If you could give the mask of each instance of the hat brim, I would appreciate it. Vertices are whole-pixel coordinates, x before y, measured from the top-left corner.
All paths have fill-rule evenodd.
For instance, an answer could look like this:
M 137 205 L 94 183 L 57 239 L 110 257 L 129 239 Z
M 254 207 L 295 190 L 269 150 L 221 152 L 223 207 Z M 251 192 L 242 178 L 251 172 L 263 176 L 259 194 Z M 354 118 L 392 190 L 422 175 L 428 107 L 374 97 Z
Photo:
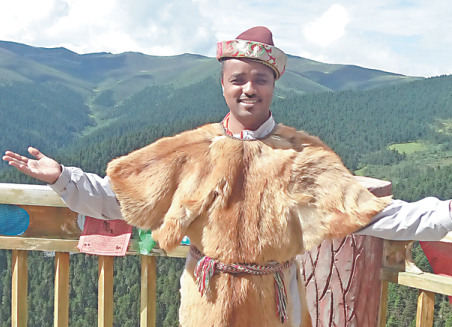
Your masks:
M 228 58 L 248 58 L 262 63 L 271 68 L 276 73 L 276 79 L 279 79 L 285 70 L 287 59 L 285 53 L 278 48 L 274 46 L 259 42 L 237 39 L 239 40 L 222 41 L 217 43 L 217 59 L 220 60 Z

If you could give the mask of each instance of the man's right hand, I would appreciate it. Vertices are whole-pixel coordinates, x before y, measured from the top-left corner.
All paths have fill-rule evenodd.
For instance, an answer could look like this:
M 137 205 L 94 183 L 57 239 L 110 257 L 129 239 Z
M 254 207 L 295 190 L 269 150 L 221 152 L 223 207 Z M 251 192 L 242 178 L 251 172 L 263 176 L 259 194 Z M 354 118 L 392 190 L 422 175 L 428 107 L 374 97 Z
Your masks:
M 48 157 L 41 153 L 38 149 L 32 147 L 28 147 L 28 152 L 37 159 L 30 159 L 26 157 L 10 151 L 6 151 L 2 159 L 8 162 L 8 164 L 16 168 L 20 171 L 32 177 L 40 180 L 48 184 L 52 184 L 56 182 L 60 175 L 62 171 L 61 165 L 53 159 Z

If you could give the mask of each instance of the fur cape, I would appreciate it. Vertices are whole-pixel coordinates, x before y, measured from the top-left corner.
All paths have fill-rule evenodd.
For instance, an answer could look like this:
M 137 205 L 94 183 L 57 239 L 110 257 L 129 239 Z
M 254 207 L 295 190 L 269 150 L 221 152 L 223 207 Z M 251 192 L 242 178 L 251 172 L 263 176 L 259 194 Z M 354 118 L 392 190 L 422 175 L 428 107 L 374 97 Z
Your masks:
M 152 229 L 153 237 L 163 249 L 170 250 L 179 245 L 184 236 L 205 255 L 228 264 L 235 263 L 264 265 L 270 262 L 282 263 L 320 244 L 323 240 L 343 237 L 365 226 L 371 218 L 388 204 L 388 198 L 377 198 L 355 180 L 337 155 L 317 138 L 280 124 L 264 139 L 247 141 L 226 137 L 221 126 L 217 122 L 161 140 L 112 161 L 106 169 L 113 189 L 119 199 L 124 219 L 129 223 L 142 229 Z M 200 295 L 193 272 L 197 262 L 189 256 L 181 281 L 180 326 L 283 326 L 275 311 L 275 293 L 272 275 L 256 275 L 216 273 L 211 281 L 211 295 Z M 302 326 L 309 326 L 309 316 L 305 307 L 304 314 Z M 289 296 L 289 318 L 295 308 Z M 289 272 L 283 272 L 286 285 L 290 283 Z M 299 274 L 297 279 L 302 295 L 304 291 Z M 290 319 L 284 326 L 294 326 Z

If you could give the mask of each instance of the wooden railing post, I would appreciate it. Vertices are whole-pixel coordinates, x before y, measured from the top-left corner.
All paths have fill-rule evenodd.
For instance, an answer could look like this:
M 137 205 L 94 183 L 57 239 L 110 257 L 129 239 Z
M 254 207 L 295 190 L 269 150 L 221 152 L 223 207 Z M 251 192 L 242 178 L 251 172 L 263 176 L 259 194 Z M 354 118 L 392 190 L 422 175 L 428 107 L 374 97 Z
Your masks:
M 417 310 L 416 321 L 416 327 L 433 327 L 434 309 L 435 297 L 435 293 L 423 290 L 419 290 Z
M 141 255 L 141 306 L 140 323 L 140 327 L 155 327 L 156 323 L 156 257 Z
M 69 309 L 69 252 L 55 252 L 55 274 L 54 307 L 54 327 L 68 327 Z
M 98 291 L 98 327 L 113 327 L 113 281 L 114 257 L 110 256 L 99 256 L 98 259 L 99 268 Z
M 27 326 L 28 314 L 27 294 L 28 284 L 28 252 L 23 250 L 12 250 L 12 281 L 11 322 L 12 327 L 23 327 Z
M 386 281 L 382 281 L 381 284 L 380 303 L 379 307 L 378 322 L 377 326 L 380 327 L 385 327 L 386 325 L 387 316 L 388 308 L 387 309 L 388 301 L 388 291 L 389 283 Z

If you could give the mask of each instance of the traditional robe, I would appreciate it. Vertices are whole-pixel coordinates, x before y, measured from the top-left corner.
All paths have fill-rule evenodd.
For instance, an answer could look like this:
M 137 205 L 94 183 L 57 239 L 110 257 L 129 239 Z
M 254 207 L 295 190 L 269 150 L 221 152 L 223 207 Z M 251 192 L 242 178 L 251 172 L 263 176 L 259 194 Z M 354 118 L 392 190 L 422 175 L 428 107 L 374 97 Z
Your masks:
M 159 140 L 126 156 L 114 160 L 108 165 L 107 174 L 111 180 L 112 187 L 120 202 L 123 218 L 131 224 L 144 229 L 152 229 L 152 235 L 163 249 L 170 250 L 178 245 L 186 234 L 192 244 L 205 255 L 227 264 L 239 263 L 265 265 L 271 262 L 283 263 L 321 243 L 325 239 L 343 237 L 365 226 L 371 218 L 388 204 L 389 198 L 377 198 L 355 180 L 336 154 L 317 138 L 280 124 L 265 138 L 257 140 L 238 140 L 226 135 L 221 124 L 215 123 Z M 289 321 L 283 325 L 276 313 L 274 280 L 272 275 L 258 275 L 218 273 L 214 275 L 210 283 L 211 293 L 201 296 L 194 275 L 196 260 L 189 256 L 181 281 L 180 326 L 241 326 L 296 326 L 290 318 L 298 303 L 289 296 Z M 287 268 L 283 275 L 286 285 L 298 281 L 302 306 L 304 292 L 301 277 L 293 275 L 293 270 Z M 307 310 L 303 310 L 302 327 L 309 324 Z

